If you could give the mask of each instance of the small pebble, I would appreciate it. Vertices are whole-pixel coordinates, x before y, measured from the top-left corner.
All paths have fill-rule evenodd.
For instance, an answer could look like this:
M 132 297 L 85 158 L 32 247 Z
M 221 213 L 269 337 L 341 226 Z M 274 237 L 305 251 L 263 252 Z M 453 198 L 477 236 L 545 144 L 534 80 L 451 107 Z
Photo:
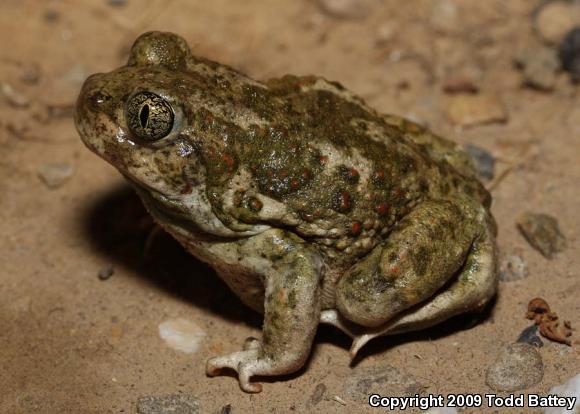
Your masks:
M 575 398 L 576 403 L 574 411 L 570 411 L 565 409 L 561 407 L 556 407 L 546 408 L 544 412 L 546 414 L 553 414 L 580 413 L 580 373 L 579 373 L 563 384 L 559 385 L 553 387 L 549 390 L 548 395 L 555 394 L 561 397 Z
M 322 10 L 327 14 L 334 17 L 348 19 L 363 19 L 371 14 L 376 3 L 376 0 L 317 0 Z
M 320 383 L 318 384 L 317 384 L 311 396 L 310 395 L 309 406 L 312 406 L 311 407 L 315 406 L 322 401 L 323 398 L 325 393 L 326 393 L 327 389 L 326 385 L 324 383 Z
M 549 91 L 553 89 L 556 82 L 556 74 L 560 67 L 560 62 L 557 54 L 554 49 L 545 47 L 524 49 L 517 53 L 514 60 L 518 68 L 522 71 L 524 84 L 532 88 L 540 90 Z
M 389 365 L 355 369 L 345 381 L 344 392 L 351 400 L 364 403 L 367 402 L 368 395 L 375 393 L 381 394 L 381 390 L 388 390 L 390 395 L 404 396 L 407 395 L 414 395 L 422 392 L 426 387 L 415 378 L 409 374 Z
M 486 180 L 491 180 L 494 176 L 495 165 L 496 159 L 491 153 L 484 149 L 480 147 L 476 146 L 472 144 L 466 144 L 465 147 L 466 152 L 470 155 L 476 170 L 478 176 Z
M 537 34 L 547 43 L 553 45 L 558 45 L 563 39 L 566 34 L 574 27 L 580 25 L 580 8 L 579 4 L 571 1 L 557 0 L 555 1 L 546 1 L 533 15 L 533 27 Z
M 537 335 L 538 331 L 538 325 L 531 325 L 523 330 L 520 334 L 516 342 L 521 343 L 526 343 L 533 346 L 538 347 L 543 347 L 543 342 L 539 336 Z
M 101 281 L 108 280 L 114 273 L 114 269 L 112 265 L 107 265 L 107 266 L 99 270 L 98 275 L 99 280 L 103 280 Z
M 388 23 L 385 23 L 378 27 L 375 33 L 375 45 L 378 47 L 382 47 L 392 41 L 395 36 L 396 32 L 396 28 L 392 24 Z
M 29 106 L 30 102 L 28 98 L 21 93 L 17 91 L 9 84 L 5 82 L 0 82 L 0 93 L 4 100 L 10 105 L 17 108 L 25 108 Z
M 447 0 L 440 0 L 438 1 L 430 2 L 431 7 L 429 15 L 429 22 L 433 28 L 437 31 L 445 33 L 457 31 L 459 14 L 457 5 L 455 1 Z
M 217 414 L 231 414 L 233 413 L 233 409 L 231 404 L 227 404 L 220 408 L 216 413 Z
M 109 337 L 107 339 L 108 343 L 113 346 L 117 345 L 119 343 L 123 336 L 125 332 L 123 326 L 119 324 L 114 324 L 111 328 Z
M 174 394 L 175 395 L 155 396 L 148 396 L 140 398 L 137 402 L 137 410 L 138 414 L 196 414 L 200 413 L 200 405 L 197 398 L 188 395 Z
M 486 383 L 492 389 L 498 391 L 504 391 L 508 392 L 526 389 L 540 382 L 543 377 L 544 368 L 541 356 L 534 346 L 523 343 L 515 343 L 505 347 L 491 366 L 487 369 L 486 376 Z
M 464 126 L 471 126 L 492 123 L 498 123 L 506 122 L 508 118 L 507 112 L 503 104 L 495 96 L 487 95 L 472 95 L 463 94 L 459 95 L 454 95 L 450 97 L 446 108 L 446 112 L 448 117 L 454 124 Z
M 55 10 L 51 9 L 47 10 L 46 10 L 43 17 L 46 22 L 53 23 L 59 20 L 60 16 L 59 12 Z
M 448 94 L 467 93 L 471 93 L 473 94 L 478 92 L 479 88 L 473 79 L 465 76 L 455 75 L 456 76 L 451 76 L 445 79 L 443 83 L 443 91 Z
M 456 408 L 452 407 L 433 407 L 426 411 L 425 414 L 457 414 L 458 412 Z
M 42 182 L 48 187 L 52 189 L 55 189 L 61 186 L 74 175 L 74 168 L 70 164 L 62 163 L 47 163 L 43 164 L 38 168 L 37 173 Z
M 126 6 L 127 2 L 127 0 L 107 0 L 107 3 L 112 6 L 117 7 L 119 7 Z
M 509 282 L 522 279 L 527 277 L 529 273 L 527 264 L 525 260 L 520 256 L 515 254 L 506 256 L 502 261 L 500 265 L 500 269 L 499 276 L 501 281 L 505 282 Z
M 525 212 L 518 217 L 517 222 L 517 227 L 528 242 L 546 258 L 551 259 L 559 252 L 563 250 L 566 246 L 566 240 L 564 236 L 560 231 L 557 219 L 547 214 L 538 214 L 530 212 Z
M 566 35 L 559 48 L 559 58 L 563 69 L 569 72 L 573 81 L 578 83 L 580 80 L 580 27 L 576 27 Z
M 167 320 L 159 325 L 159 334 L 166 344 L 173 349 L 186 353 L 192 353 L 196 352 L 207 335 L 197 324 L 189 320 L 181 318 Z
M 20 78 L 21 81 L 29 85 L 34 85 L 38 84 L 41 78 L 41 70 L 40 66 L 35 63 L 28 63 L 23 66 Z

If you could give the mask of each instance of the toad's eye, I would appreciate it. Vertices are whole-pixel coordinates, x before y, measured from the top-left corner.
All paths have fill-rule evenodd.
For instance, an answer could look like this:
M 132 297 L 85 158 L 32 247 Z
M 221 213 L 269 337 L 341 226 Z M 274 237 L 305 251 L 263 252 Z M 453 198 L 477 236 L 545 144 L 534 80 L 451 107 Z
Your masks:
M 137 137 L 145 141 L 155 141 L 163 138 L 171 132 L 174 122 L 174 113 L 172 107 L 165 99 L 160 96 L 150 92 L 139 92 L 131 97 L 126 104 L 125 115 L 127 124 L 131 132 Z

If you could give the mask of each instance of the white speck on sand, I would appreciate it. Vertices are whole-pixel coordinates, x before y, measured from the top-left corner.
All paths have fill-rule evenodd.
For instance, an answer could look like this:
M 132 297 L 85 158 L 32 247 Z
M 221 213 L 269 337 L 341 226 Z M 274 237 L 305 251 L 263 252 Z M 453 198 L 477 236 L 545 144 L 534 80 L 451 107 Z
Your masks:
M 575 407 L 571 410 L 561 407 L 550 407 L 545 409 L 544 414 L 563 414 L 580 413 L 580 373 L 579 373 L 563 384 L 559 385 L 553 387 L 549 390 L 548 395 L 552 394 L 556 394 L 561 397 L 575 398 Z
M 202 342 L 207 335 L 197 324 L 189 320 L 181 318 L 177 318 L 164 321 L 159 326 L 159 334 L 166 344 L 173 349 L 186 353 L 193 353 L 198 350 Z
M 457 414 L 457 409 L 452 407 L 434 407 L 425 412 L 427 413 L 425 414 Z

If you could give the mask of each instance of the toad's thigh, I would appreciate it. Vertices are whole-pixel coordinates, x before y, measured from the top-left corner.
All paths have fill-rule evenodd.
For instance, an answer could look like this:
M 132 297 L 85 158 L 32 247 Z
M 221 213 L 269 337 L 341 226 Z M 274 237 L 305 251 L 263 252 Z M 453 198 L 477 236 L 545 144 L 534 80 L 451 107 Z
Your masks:
M 483 222 L 487 214 L 484 208 L 464 198 L 456 199 L 432 200 L 424 202 L 418 206 L 401 221 L 384 242 L 376 247 L 370 254 L 354 265 L 338 283 L 336 293 L 337 307 L 343 316 L 356 323 L 369 327 L 381 325 L 402 311 L 424 301 L 433 295 L 451 278 L 459 271 L 464 263 L 474 241 L 485 228 Z

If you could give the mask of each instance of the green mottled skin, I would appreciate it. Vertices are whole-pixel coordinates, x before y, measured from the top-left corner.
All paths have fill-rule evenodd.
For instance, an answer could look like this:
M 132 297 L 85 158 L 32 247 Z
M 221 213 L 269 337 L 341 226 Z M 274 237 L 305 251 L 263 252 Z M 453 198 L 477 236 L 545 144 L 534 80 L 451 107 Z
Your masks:
M 441 321 L 457 313 L 482 306 L 495 292 L 495 257 L 493 220 L 488 211 L 492 198 L 475 178 L 467 156 L 453 143 L 401 118 L 379 114 L 339 84 L 316 77 L 285 76 L 261 84 L 226 66 L 192 55 L 184 40 L 170 33 L 151 32 L 140 37 L 133 47 L 128 64 L 112 72 L 89 77 L 79 97 L 75 119 L 79 133 L 88 147 L 118 168 L 133 183 L 152 216 L 194 255 L 211 264 L 247 305 L 265 313 L 263 340 L 249 344 L 242 352 L 209 361 L 209 374 L 223 367 L 236 368 L 245 391 L 259 391 L 259 385 L 249 382 L 250 375 L 277 375 L 297 370 L 306 359 L 322 310 L 338 311 L 332 323 L 344 330 L 347 323 L 384 332 L 418 329 Z M 134 116 L 127 104 L 137 92 L 150 92 L 162 97 L 173 108 L 175 119 L 172 130 L 163 138 L 151 142 L 136 136 L 128 126 L 127 117 Z

